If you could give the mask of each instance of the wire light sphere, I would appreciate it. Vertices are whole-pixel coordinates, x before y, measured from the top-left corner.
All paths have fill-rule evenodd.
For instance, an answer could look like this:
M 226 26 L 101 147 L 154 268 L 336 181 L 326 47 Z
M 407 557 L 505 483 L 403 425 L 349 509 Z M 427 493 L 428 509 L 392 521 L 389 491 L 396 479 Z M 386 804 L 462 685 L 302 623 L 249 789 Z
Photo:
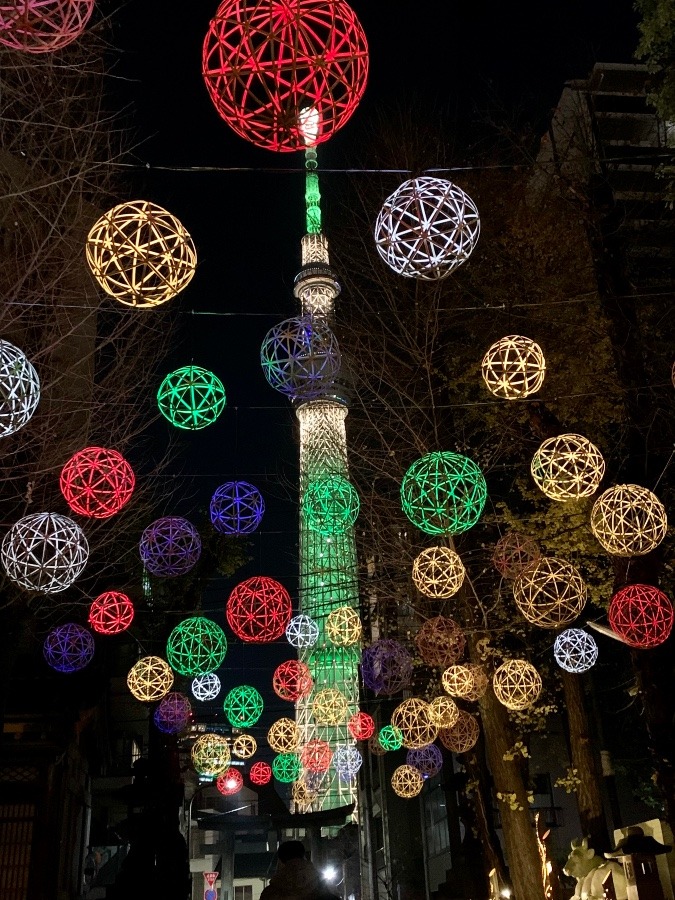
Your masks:
M 382 756 L 386 755 L 387 751 L 380 742 L 378 733 L 369 738 L 368 745 L 369 751 L 372 755 L 377 756 Z
M 534 666 L 525 660 L 521 659 L 509 659 L 497 668 L 494 674 L 492 683 L 494 692 L 499 702 L 511 710 L 524 710 L 537 700 L 542 690 L 542 679 Z
M 591 669 L 598 659 L 598 646 L 592 635 L 582 629 L 571 628 L 563 631 L 555 639 L 553 651 L 555 660 L 558 666 L 568 672 L 576 674 L 582 673 Z
M 239 136 L 264 149 L 280 152 L 294 151 L 326 141 L 349 120 L 365 91 L 368 69 L 368 49 L 365 34 L 354 12 L 344 0 L 290 0 L 281 5 L 270 0 L 260 0 L 254 4 L 241 0 L 223 0 L 210 24 L 203 46 L 202 72 L 209 95 L 219 115 Z
M 217 623 L 205 617 L 190 617 L 180 622 L 171 632 L 167 641 L 166 654 L 168 662 L 175 671 L 184 676 L 194 676 L 207 674 L 218 669 L 224 661 L 227 651 L 227 640 L 224 632 Z
M 462 655 L 466 645 L 466 638 L 460 626 L 452 619 L 442 616 L 437 616 L 426 621 L 421 627 L 415 637 L 415 644 L 423 662 L 430 666 L 445 668 L 457 662 Z
M 263 698 L 256 688 L 248 685 L 240 685 L 230 690 L 226 696 L 223 705 L 226 717 L 232 726 L 238 728 L 243 728 L 255 725 L 261 717 L 264 707 Z
M 286 627 L 285 632 L 286 638 L 291 646 L 297 649 L 307 649 L 313 647 L 317 643 L 319 636 L 319 626 L 312 618 L 305 614 L 299 614 L 292 617 Z
M 424 549 L 414 560 L 412 570 L 412 580 L 418 590 L 425 596 L 434 599 L 449 599 L 457 593 L 463 584 L 466 572 L 460 557 L 454 550 L 443 546 L 437 546 Z
M 458 720 L 460 711 L 458 706 L 450 696 L 438 696 L 428 702 L 430 720 L 438 729 L 445 728 L 451 728 Z
M 378 733 L 377 739 L 380 746 L 385 752 L 390 751 L 395 751 L 399 749 L 403 746 L 403 736 L 399 728 L 392 724 L 382 726 Z
M 301 774 L 301 767 L 300 760 L 297 753 L 281 753 L 274 757 L 272 765 L 272 772 L 276 780 L 282 783 L 292 783 L 298 780 Z
M 60 490 L 72 511 L 83 516 L 100 519 L 106 519 L 118 513 L 130 500 L 135 486 L 135 476 L 132 468 L 125 458 L 117 451 L 96 447 L 88 447 L 74 454 L 62 468 L 60 476 Z
M 221 774 L 216 778 L 216 786 L 218 791 L 224 796 L 232 796 L 237 794 L 243 787 L 243 775 L 236 767 L 229 767 Z
M 546 369 L 545 357 L 539 344 L 529 338 L 518 335 L 510 335 L 500 339 L 489 347 L 482 361 L 481 368 L 482 376 L 487 389 L 494 395 L 505 400 L 514 400 L 524 398 L 539 391 L 545 379 Z
M 467 662 L 467 663 L 451 665 L 442 674 L 442 686 L 449 695 L 470 701 L 478 701 L 485 693 L 489 684 L 488 676 L 482 666 L 475 663 Z
M 211 672 L 206 674 L 197 676 L 192 680 L 191 689 L 193 695 L 199 702 L 206 702 L 217 698 L 221 689 L 221 683 L 220 679 L 215 673 Z
M 223 383 L 213 372 L 200 366 L 188 365 L 175 370 L 168 374 L 161 383 L 157 395 L 157 402 L 159 410 L 166 419 L 177 428 L 192 431 L 200 430 L 214 423 L 218 418 L 226 406 L 226 393 Z
M 291 753 L 299 749 L 301 738 L 300 731 L 294 720 L 287 717 L 282 717 L 274 722 L 268 730 L 267 735 L 267 742 L 271 749 L 278 753 Z
M 308 807 L 317 799 L 318 793 L 312 789 L 304 778 L 293 783 L 291 789 L 291 798 L 294 803 L 301 807 Z
M 459 754 L 469 752 L 476 744 L 480 735 L 480 727 L 476 717 L 464 710 L 460 710 L 459 716 L 456 722 L 452 727 L 439 730 L 439 738 L 444 747 L 454 753 Z
M 255 532 L 261 523 L 265 510 L 265 505 L 263 497 L 257 488 L 245 481 L 231 481 L 218 487 L 211 498 L 209 510 L 211 523 L 218 532 L 228 535 L 243 535 Z
M 294 702 L 311 694 L 314 684 L 308 665 L 298 660 L 292 659 L 279 664 L 273 673 L 272 686 L 275 694 L 283 700 Z
M 4 0 L 0 5 L 0 44 L 10 48 L 32 54 L 50 53 L 64 48 L 81 36 L 93 12 L 95 0 Z
M 7 340 L 0 339 L 0 437 L 11 435 L 24 427 L 34 414 L 40 399 L 40 381 L 36 370 L 23 352 Z
M 429 453 L 416 461 L 409 467 L 403 479 L 400 492 L 403 511 L 414 525 L 427 534 L 457 534 L 465 532 L 476 524 L 483 510 L 487 497 L 487 485 L 481 469 L 470 459 L 457 453 L 445 451 Z
M 333 753 L 329 743 L 320 739 L 312 739 L 303 746 L 300 755 L 301 762 L 303 767 L 311 772 L 319 773 L 327 771 L 331 764 Z
M 29 591 L 37 591 L 51 594 L 63 591 L 73 584 L 85 568 L 89 554 L 88 542 L 80 526 L 71 519 L 58 513 L 37 513 L 25 517 L 16 522 L 4 536 L 0 550 L 0 557 L 5 573 L 10 580 Z
M 672 630 L 674 616 L 672 603 L 667 595 L 654 586 L 642 584 L 630 584 L 618 591 L 611 599 L 608 614 L 610 626 L 628 645 L 637 649 L 648 649 L 658 646 L 667 640 Z
M 342 692 L 335 688 L 326 688 L 316 693 L 311 704 L 312 715 L 316 724 L 319 725 L 334 726 L 340 724 L 346 720 L 348 716 L 348 703 L 346 698 Z
M 569 624 L 577 618 L 584 608 L 587 598 L 586 584 L 576 567 L 565 561 L 550 557 L 543 557 L 529 565 L 513 584 L 513 593 L 515 602 L 520 612 L 527 621 L 541 628 L 556 629 Z
M 413 661 L 412 657 L 404 645 L 392 639 L 381 639 L 376 641 L 369 647 L 363 650 L 361 658 L 361 673 L 365 686 L 378 695 L 391 696 L 409 685 L 413 675 Z
M 399 275 L 424 280 L 442 280 L 469 258 L 478 240 L 480 232 L 480 219 L 476 205 L 463 190 L 448 180 L 422 175 L 404 182 L 386 199 L 375 223 L 374 236 L 378 252 L 386 264 Z
M 249 779 L 251 783 L 257 786 L 262 786 L 267 784 L 271 781 L 272 775 L 272 767 L 267 763 L 263 761 L 258 761 L 252 765 L 249 774 Z
M 52 629 L 48 634 L 43 644 L 43 656 L 50 667 L 61 673 L 70 673 L 78 671 L 86 667 L 93 658 L 95 649 L 94 638 L 90 631 L 77 623 L 66 623 Z
M 333 754 L 332 764 L 335 770 L 343 780 L 348 780 L 355 777 L 362 766 L 363 760 L 362 755 L 358 749 L 350 745 L 342 744 L 338 744 Z
M 348 721 L 347 726 L 350 733 L 355 740 L 360 741 L 369 740 L 373 735 L 375 731 L 375 724 L 372 716 L 365 712 L 359 711 L 351 716 Z
M 107 591 L 95 598 L 90 607 L 88 618 L 89 623 L 95 632 L 105 635 L 113 635 L 123 632 L 132 624 L 134 616 L 134 607 L 132 601 L 125 594 L 115 591 Z
M 325 625 L 326 636 L 334 645 L 344 647 L 355 645 L 361 640 L 363 628 L 358 613 L 352 608 L 348 606 L 341 606 L 331 611 L 326 620 Z
M 498 540 L 493 551 L 492 562 L 495 568 L 504 579 L 513 580 L 519 577 L 527 566 L 541 557 L 541 552 L 537 543 L 531 538 L 516 532 L 508 532 Z
M 153 717 L 154 723 L 159 730 L 168 734 L 178 734 L 186 728 L 192 716 L 192 709 L 189 699 L 183 694 L 179 692 L 169 692 L 161 701 L 155 711 Z
M 396 768 L 391 777 L 391 782 L 392 788 L 397 795 L 405 799 L 410 799 L 419 795 L 424 785 L 424 778 L 421 772 L 416 768 L 408 764 L 404 764 Z
M 567 433 L 549 438 L 542 443 L 534 455 L 531 464 L 531 472 L 535 482 L 541 491 L 549 498 L 558 501 L 574 500 L 591 496 L 596 492 L 605 473 L 605 462 L 600 450 L 590 441 L 582 435 Z
M 161 700 L 172 688 L 174 681 L 174 673 L 166 661 L 156 656 L 151 655 L 140 658 L 129 671 L 127 675 L 127 685 L 132 695 L 138 700 L 144 702 L 153 702 Z
M 158 518 L 144 530 L 139 543 L 140 559 L 145 569 L 153 575 L 161 577 L 176 577 L 187 573 L 195 566 L 201 555 L 201 539 L 197 530 L 187 519 L 175 516 Z
M 310 400 L 319 398 L 329 392 L 340 372 L 341 364 L 341 355 L 336 337 L 326 323 L 307 316 L 288 318 L 269 330 L 263 340 L 260 353 L 261 365 L 266 379 L 271 387 L 293 400 Z
M 230 765 L 231 757 L 228 740 L 223 735 L 207 732 L 199 736 L 193 745 L 191 751 L 192 765 L 198 774 L 210 778 L 215 778 L 225 772 Z
M 106 293 L 124 305 L 139 308 L 150 308 L 158 306 L 174 297 L 188 285 L 195 273 L 197 257 L 192 239 L 180 221 L 165 209 L 149 201 L 139 200 L 119 204 L 100 217 L 89 232 L 86 244 L 86 258 L 95 280 Z
M 436 775 L 441 770 L 443 763 L 443 757 L 440 749 L 432 743 L 424 747 L 408 750 L 406 757 L 406 764 L 411 766 L 419 771 L 425 779 Z
M 330 474 L 310 481 L 302 497 L 301 510 L 303 520 L 311 530 L 325 536 L 339 535 L 344 534 L 354 526 L 360 510 L 360 502 L 357 492 L 347 478 L 338 474 Z
M 434 723 L 428 703 L 422 699 L 413 697 L 405 700 L 396 707 L 391 717 L 391 724 L 400 731 L 402 738 L 402 745 L 408 749 L 417 749 L 433 742 L 437 736 L 438 726 Z
M 238 734 L 235 738 L 232 744 L 232 754 L 237 757 L 244 760 L 251 758 L 257 751 L 257 741 L 252 735 L 246 734 Z
M 228 624 L 236 636 L 245 642 L 259 644 L 268 643 L 276 640 L 284 634 L 292 613 L 292 605 L 290 597 L 283 585 L 271 578 L 263 576 L 255 576 L 237 584 L 228 597 L 226 608 L 226 617 Z
M 661 543 L 667 532 L 667 516 L 665 508 L 656 495 L 646 488 L 636 484 L 623 484 L 614 486 L 603 492 L 594 503 L 591 513 L 591 530 L 602 546 L 609 554 L 624 557 L 645 555 L 653 550 Z

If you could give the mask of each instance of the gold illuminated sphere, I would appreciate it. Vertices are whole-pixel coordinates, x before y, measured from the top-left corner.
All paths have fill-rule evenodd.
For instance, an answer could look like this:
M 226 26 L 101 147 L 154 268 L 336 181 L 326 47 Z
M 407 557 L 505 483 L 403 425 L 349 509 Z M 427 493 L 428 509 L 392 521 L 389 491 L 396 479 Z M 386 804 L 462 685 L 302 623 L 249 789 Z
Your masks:
M 473 748 L 477 742 L 480 734 L 480 728 L 476 717 L 461 709 L 457 722 L 450 728 L 441 729 L 439 732 L 439 738 L 444 747 L 452 752 L 459 754 L 467 752 Z
M 479 700 L 484 695 L 489 683 L 488 677 L 481 665 L 470 662 L 451 666 L 442 673 L 442 685 L 449 695 L 471 701 Z
M 495 672 L 493 678 L 493 688 L 498 701 L 511 710 L 523 710 L 536 701 L 542 691 L 542 680 L 535 667 L 525 660 L 519 659 L 508 659 Z
M 394 791 L 398 796 L 408 799 L 417 796 L 422 790 L 424 783 L 424 779 L 419 770 L 412 766 L 405 764 L 398 767 L 392 775 L 391 784 Z
M 362 624 L 356 611 L 348 606 L 342 606 L 331 611 L 326 620 L 325 628 L 328 639 L 337 646 L 350 646 L 360 641 L 362 634 Z
M 300 780 L 293 783 L 291 790 L 291 798 L 298 806 L 305 807 L 310 805 L 318 798 L 318 793 L 310 789 L 304 780 Z
M 417 556 L 413 563 L 412 576 L 413 581 L 418 590 L 425 596 L 436 599 L 448 599 L 455 595 L 460 588 L 465 578 L 465 568 L 458 554 L 452 549 L 442 546 L 435 546 L 424 550 Z
M 216 777 L 224 772 L 229 767 L 231 759 L 229 746 L 226 738 L 221 735 L 212 733 L 206 733 L 200 735 L 193 745 L 191 752 L 192 763 L 198 774 L 207 777 Z
M 409 749 L 417 749 L 433 742 L 437 735 L 438 727 L 434 722 L 427 702 L 418 698 L 408 698 L 398 705 L 391 716 L 391 724 L 401 732 L 403 746 Z
M 147 656 L 139 659 L 129 671 L 127 677 L 127 684 L 132 694 L 136 699 L 146 702 L 154 702 L 162 699 L 171 689 L 174 679 L 173 671 L 167 662 L 158 656 Z
M 551 557 L 543 557 L 528 566 L 514 583 L 513 594 L 517 607 L 525 619 L 532 624 L 544 628 L 557 629 L 569 624 L 577 618 L 585 606 L 587 595 L 586 585 L 579 571 L 570 563 Z
M 429 702 L 429 716 L 433 724 L 439 729 L 452 727 L 458 719 L 460 711 L 455 702 L 449 696 L 440 696 L 433 699 Z
M 300 731 L 294 720 L 287 717 L 282 717 L 273 723 L 269 729 L 267 735 L 267 740 L 270 747 L 277 753 L 291 753 L 298 749 L 301 739 Z
M 516 335 L 510 335 L 500 339 L 489 348 L 482 361 L 482 377 L 489 391 L 496 396 L 508 400 L 523 398 L 537 392 L 542 386 L 546 371 L 545 359 L 540 346 L 529 338 Z
M 234 740 L 232 747 L 232 753 L 240 759 L 249 759 L 257 752 L 257 744 L 256 740 L 252 735 L 244 734 L 239 734 Z
M 329 688 L 317 692 L 312 703 L 312 714 L 317 725 L 337 725 L 346 720 L 348 712 L 348 704 L 346 698 L 339 690 L 333 688 Z
M 594 535 L 608 553 L 621 557 L 640 556 L 649 553 L 661 543 L 667 532 L 667 516 L 665 508 L 656 495 L 646 488 L 636 484 L 623 484 L 614 486 L 603 492 L 594 503 L 591 513 L 591 528 Z
M 596 492 L 604 475 L 605 463 L 602 454 L 594 444 L 583 436 L 576 434 L 562 434 L 544 441 L 534 455 L 531 465 L 531 473 L 537 485 L 546 496 L 557 501 L 565 501 L 590 496 Z

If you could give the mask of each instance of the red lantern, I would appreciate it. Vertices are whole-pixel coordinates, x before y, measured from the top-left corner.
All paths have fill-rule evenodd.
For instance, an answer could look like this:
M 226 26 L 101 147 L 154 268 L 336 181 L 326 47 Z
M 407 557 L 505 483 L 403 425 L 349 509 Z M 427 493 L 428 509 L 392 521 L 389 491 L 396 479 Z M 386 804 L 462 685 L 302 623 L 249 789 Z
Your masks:
M 610 625 L 613 631 L 632 647 L 642 649 L 647 649 L 658 646 L 668 639 L 673 626 L 674 614 L 672 603 L 664 593 L 654 586 L 641 584 L 632 584 L 623 588 L 612 597 L 608 613 Z
M 313 688 L 313 680 L 307 665 L 297 660 L 291 659 L 279 665 L 275 670 L 273 676 L 273 690 L 281 699 L 294 702 L 301 698 L 309 696 Z
M 284 633 L 292 613 L 292 607 L 289 594 L 283 586 L 272 578 L 256 576 L 239 583 L 232 591 L 226 605 L 226 616 L 228 624 L 237 637 L 244 641 L 252 643 L 269 643 L 281 637 Z
M 250 770 L 249 777 L 252 784 L 257 785 L 264 785 L 269 783 L 272 777 L 272 768 L 268 763 L 261 761 L 254 763 Z
M 225 796 L 231 796 L 239 792 L 243 786 L 243 778 L 241 773 L 237 768 L 231 767 L 217 777 L 216 786 L 219 792 Z
M 347 724 L 348 728 L 354 739 L 358 741 L 367 740 L 374 734 L 375 727 L 373 718 L 368 714 L 364 712 L 357 712 L 351 716 Z
M 223 0 L 210 24 L 203 46 L 202 71 L 209 94 L 219 114 L 236 133 L 257 146 L 276 151 L 293 151 L 323 142 L 346 123 L 356 108 L 365 89 L 368 69 L 368 49 L 364 32 L 354 12 L 344 0 L 256 0 Z
M 332 752 L 329 744 L 323 740 L 313 739 L 308 742 L 303 748 L 301 752 L 301 762 L 303 766 L 313 772 L 321 772 L 325 771 L 329 768 L 332 757 Z
M 35 54 L 47 53 L 63 48 L 78 38 L 83 31 L 94 9 L 94 0 L 0 0 L 0 43 L 13 49 Z
M 114 515 L 130 500 L 134 489 L 135 477 L 132 468 L 122 455 L 116 451 L 95 447 L 89 447 L 74 454 L 65 464 L 60 474 L 60 489 L 70 508 L 75 512 L 88 517 L 103 519 Z
M 134 616 L 134 605 L 124 593 L 113 591 L 101 593 L 91 604 L 88 620 L 93 630 L 101 634 L 110 635 L 117 634 L 127 629 L 132 623 Z

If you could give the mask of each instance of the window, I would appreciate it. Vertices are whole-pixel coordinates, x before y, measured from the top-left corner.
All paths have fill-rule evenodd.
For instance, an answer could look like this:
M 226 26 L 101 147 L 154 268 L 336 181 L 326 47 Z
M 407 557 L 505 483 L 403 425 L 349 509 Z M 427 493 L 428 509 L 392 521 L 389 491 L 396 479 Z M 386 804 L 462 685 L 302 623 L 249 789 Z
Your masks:
M 449 848 L 449 836 L 444 791 L 440 786 L 436 786 L 424 796 L 424 813 L 427 849 L 429 856 L 438 855 Z
M 242 886 L 234 886 L 234 900 L 253 900 L 253 889 L 252 885 L 246 885 Z

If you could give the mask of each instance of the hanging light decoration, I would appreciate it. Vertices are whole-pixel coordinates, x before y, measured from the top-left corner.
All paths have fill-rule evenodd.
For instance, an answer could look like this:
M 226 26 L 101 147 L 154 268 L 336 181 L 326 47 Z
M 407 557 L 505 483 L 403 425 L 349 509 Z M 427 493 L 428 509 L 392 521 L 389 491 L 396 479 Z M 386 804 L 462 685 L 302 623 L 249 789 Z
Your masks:
M 252 784 L 259 786 L 265 785 L 269 783 L 272 777 L 272 767 L 267 763 L 263 761 L 258 761 L 252 765 L 249 774 L 249 778 Z
M 246 734 L 240 734 L 235 737 L 232 746 L 232 754 L 238 758 L 246 760 L 253 756 L 257 751 L 257 741 L 252 735 Z
M 495 546 L 492 558 L 493 565 L 503 578 L 510 580 L 515 580 L 529 564 L 540 558 L 541 552 L 536 542 L 531 538 L 516 532 L 509 532 L 500 538 Z
M 130 465 L 118 451 L 96 447 L 88 447 L 74 454 L 63 467 L 60 476 L 60 489 L 66 501 L 73 512 L 92 518 L 103 519 L 108 518 L 118 513 L 131 498 L 135 484 L 134 472 Z
M 435 744 L 431 743 L 423 747 L 408 750 L 406 758 L 406 764 L 418 770 L 425 779 L 436 775 L 441 770 L 443 763 L 442 751 Z
M 358 493 L 346 477 L 338 474 L 330 474 L 311 480 L 302 496 L 301 511 L 303 518 L 309 528 L 325 536 L 344 534 L 355 524 L 360 508 Z
M 305 808 L 309 806 L 316 800 L 318 796 L 317 792 L 311 789 L 306 780 L 298 780 L 291 785 L 291 799 L 297 806 Z
M 134 616 L 134 607 L 132 602 L 123 592 L 109 591 L 101 594 L 91 603 L 88 619 L 90 626 L 98 633 L 106 635 L 113 635 L 125 631 L 132 623 Z
M 230 690 L 225 698 L 223 706 L 226 717 L 232 726 L 236 728 L 245 728 L 255 725 L 261 717 L 264 706 L 262 695 L 253 687 L 248 685 L 241 685 Z
M 299 660 L 291 659 L 282 663 L 275 669 L 272 682 L 273 690 L 281 699 L 294 702 L 309 695 L 313 689 L 314 683 L 308 666 Z
M 196 251 L 191 237 L 180 221 L 160 206 L 143 200 L 122 203 L 111 209 L 98 219 L 89 233 L 86 245 L 86 258 L 95 279 L 105 292 L 124 305 L 139 308 L 153 308 L 174 297 L 188 285 L 196 270 Z
M 538 487 L 549 498 L 558 501 L 574 500 L 593 495 L 598 488 L 605 472 L 605 463 L 602 454 L 594 444 L 582 435 L 567 433 L 546 439 L 534 454 L 531 465 L 531 473 Z
M 489 682 L 488 676 L 482 666 L 475 663 L 467 662 L 467 663 L 451 665 L 442 673 L 442 684 L 445 691 L 452 697 L 458 697 L 470 701 L 477 701 L 482 697 L 487 689 Z
M 615 593 L 611 600 L 608 613 L 610 625 L 613 631 L 632 647 L 640 649 L 648 649 L 658 646 L 667 640 L 672 630 L 674 616 L 672 603 L 667 595 L 654 586 L 642 584 L 630 584 Z
M 33 415 L 40 401 L 40 381 L 36 370 L 22 351 L 8 341 L 0 338 L 0 437 L 11 435 L 26 425 Z M 0 6 L 0 17 L 2 11 Z
M 246 642 L 259 644 L 273 642 L 284 634 L 292 613 L 292 606 L 290 597 L 283 585 L 269 577 L 255 576 L 237 584 L 230 594 L 226 606 L 226 616 L 228 624 L 237 637 Z
M 557 629 L 570 623 L 578 617 L 586 604 L 587 594 L 586 585 L 579 571 L 570 563 L 551 557 L 543 557 L 529 565 L 515 581 L 513 587 L 513 594 L 517 607 L 525 619 L 532 624 L 544 628 Z
M 95 649 L 94 639 L 91 633 L 85 628 L 76 623 L 66 623 L 52 629 L 45 639 L 43 646 L 43 655 L 49 666 L 59 672 L 70 673 L 81 670 L 89 664 L 93 658 Z
M 262 520 L 265 510 L 264 500 L 257 488 L 245 481 L 233 481 L 225 483 L 216 489 L 210 501 L 210 517 L 213 527 L 221 533 L 228 535 L 236 535 L 249 534 L 257 530 Z
M 163 698 L 154 712 L 153 719 L 156 726 L 160 731 L 169 734 L 178 734 L 186 728 L 191 718 L 192 708 L 188 698 L 180 692 L 168 692 Z
M 4 536 L 0 550 L 2 565 L 8 578 L 26 590 L 43 592 L 48 594 L 61 592 L 73 584 L 82 572 L 88 560 L 89 548 L 87 540 L 81 528 L 71 518 L 55 513 L 39 513 L 26 516 L 15 523 Z
M 203 675 L 199 675 L 192 680 L 191 689 L 194 697 L 198 700 L 204 702 L 216 699 L 221 689 L 221 683 L 219 678 L 215 673 L 211 672 Z
M 591 512 L 591 530 L 605 550 L 610 554 L 622 557 L 639 556 L 649 553 L 661 543 L 667 532 L 667 516 L 665 508 L 659 499 L 648 489 L 639 485 L 625 484 L 614 486 L 603 492 L 595 502 Z
M 190 365 L 175 370 L 168 374 L 161 383 L 157 395 L 158 407 L 163 416 L 177 428 L 194 431 L 203 429 L 216 421 L 226 406 L 226 395 L 224 386 L 219 378 L 211 371 L 200 366 Z
M 325 141 L 346 123 L 356 108 L 365 89 L 368 70 L 368 51 L 366 37 L 354 12 L 344 0 L 290 0 L 280 7 L 271 0 L 263 0 L 252 5 L 244 0 L 223 0 L 210 24 L 203 46 L 202 72 L 209 95 L 220 116 L 241 137 L 262 148 L 281 152 L 299 150 Z
M 153 702 L 161 700 L 172 688 L 174 680 L 174 674 L 167 662 L 159 657 L 150 655 L 140 658 L 129 671 L 127 677 L 127 684 L 132 695 L 137 699 L 144 702 Z
M 394 725 L 390 724 L 382 727 L 379 732 L 377 737 L 379 744 L 384 751 L 394 751 L 400 749 L 403 745 L 403 736 L 399 728 Z
M 329 392 L 340 372 L 341 357 L 337 341 L 333 333 L 324 321 L 307 316 L 286 319 L 268 331 L 261 346 L 261 363 L 264 375 L 271 387 L 293 400 L 315 400 Z
M 535 667 L 524 659 L 508 659 L 496 669 L 493 678 L 493 690 L 498 700 L 510 710 L 524 710 L 537 700 L 542 690 L 542 680 Z
M 374 232 L 376 247 L 383 260 L 397 274 L 422 280 L 442 280 L 468 259 L 477 243 L 480 231 L 480 221 L 478 211 L 473 201 L 465 192 L 448 180 L 422 175 L 404 182 L 385 201 L 376 221 Z
M 487 486 L 483 474 L 477 465 L 467 457 L 451 452 L 432 452 L 415 461 L 406 472 L 401 485 L 401 497 L 403 512 L 416 527 L 428 534 L 458 534 L 466 531 L 476 524 L 483 510 L 487 497 Z
M 412 657 L 404 645 L 392 639 L 381 639 L 376 641 L 369 647 L 363 650 L 361 658 L 361 672 L 364 684 L 377 694 L 389 696 L 396 693 L 409 685 L 412 678 L 413 668 L 413 662 Z
M 362 625 L 358 613 L 352 608 L 348 606 L 341 606 L 331 611 L 326 620 L 325 626 L 326 636 L 334 645 L 343 647 L 352 646 L 360 641 L 362 634 Z
M 374 719 L 367 713 L 360 711 L 350 716 L 347 726 L 353 738 L 358 741 L 363 741 L 367 740 L 373 736 L 375 729 Z
M 340 724 L 346 720 L 348 716 L 348 705 L 346 697 L 337 688 L 327 688 L 317 692 L 314 697 L 311 705 L 313 718 L 317 725 L 335 726 Z
M 391 778 L 391 784 L 394 791 L 397 795 L 405 799 L 409 799 L 419 795 L 424 785 L 424 778 L 420 771 L 407 763 L 396 768 Z
M 274 759 L 272 765 L 272 773 L 277 780 L 282 783 L 293 783 L 299 779 L 301 772 L 301 767 L 299 758 L 296 753 L 280 753 Z
M 95 0 L 3 0 L 0 4 L 0 44 L 10 48 L 32 54 L 50 53 L 64 48 L 81 36 L 93 12 Z
M 228 740 L 223 735 L 208 732 L 199 736 L 193 745 L 191 751 L 192 764 L 198 774 L 210 778 L 215 778 L 226 771 L 230 765 L 231 758 Z
M 288 641 L 295 649 L 305 649 L 313 647 L 319 639 L 319 628 L 316 622 L 307 615 L 303 614 L 299 614 L 291 618 L 285 630 L 285 634 Z
M 201 553 L 201 539 L 195 527 L 185 518 L 174 516 L 157 519 L 143 531 L 139 545 L 139 550 L 141 561 L 145 569 L 155 576 L 166 577 L 173 577 L 185 574 L 190 571 L 199 560 Z
M 342 744 L 338 744 L 335 749 L 333 756 L 332 763 L 336 772 L 345 780 L 355 777 L 361 767 L 363 760 L 362 756 L 358 749 L 350 745 Z
M 438 729 L 432 718 L 428 703 L 421 699 L 413 697 L 402 701 L 396 708 L 392 714 L 391 721 L 392 726 L 398 729 L 401 733 L 403 746 L 409 749 L 416 749 L 431 743 L 436 739 Z
M 243 777 L 240 771 L 234 767 L 228 767 L 226 771 L 218 776 L 216 780 L 216 786 L 218 791 L 225 796 L 232 796 L 238 793 L 243 788 Z
M 510 335 L 502 338 L 490 346 L 482 361 L 482 377 L 489 391 L 496 396 L 508 400 L 524 398 L 539 391 L 543 383 L 546 372 L 545 360 L 541 347 L 534 341 L 526 337 L 517 335 Z
M 379 739 L 379 735 L 375 734 L 369 739 L 368 743 L 368 747 L 371 754 L 375 756 L 381 756 L 386 755 L 387 751 L 381 744 Z
M 426 621 L 421 627 L 415 637 L 415 644 L 422 659 L 427 665 L 445 668 L 457 662 L 463 653 L 466 645 L 466 639 L 460 626 L 452 619 L 442 616 L 437 616 Z
M 572 673 L 582 673 L 592 668 L 598 657 L 598 647 L 596 642 L 590 634 L 582 629 L 571 628 L 563 631 L 556 637 L 554 645 L 554 657 L 557 664 L 566 671 Z
M 330 766 L 333 754 L 329 743 L 319 739 L 312 739 L 306 743 L 302 749 L 300 756 L 302 765 L 311 772 L 325 772 Z
M 414 560 L 412 570 L 412 580 L 418 590 L 425 596 L 434 599 L 448 599 L 455 595 L 463 584 L 466 572 L 460 557 L 454 550 L 443 546 L 438 546 L 424 549 Z
M 433 698 L 428 704 L 429 710 L 429 716 L 434 726 L 439 729 L 452 727 L 456 722 L 459 716 L 459 708 L 453 700 L 448 696 L 441 696 Z
M 267 740 L 270 747 L 277 753 L 290 753 L 296 751 L 299 747 L 301 738 L 299 729 L 294 720 L 287 717 L 282 717 L 274 722 L 267 732 Z
M 439 738 L 444 747 L 454 753 L 459 754 L 470 751 L 477 743 L 480 733 L 480 727 L 476 717 L 461 709 L 459 716 L 455 724 L 449 728 L 439 730 Z
M 182 620 L 172 631 L 167 641 L 166 652 L 168 662 L 175 671 L 184 676 L 194 676 L 207 674 L 218 669 L 224 661 L 227 651 L 227 641 L 224 631 L 213 620 L 203 617 L 193 617 Z

